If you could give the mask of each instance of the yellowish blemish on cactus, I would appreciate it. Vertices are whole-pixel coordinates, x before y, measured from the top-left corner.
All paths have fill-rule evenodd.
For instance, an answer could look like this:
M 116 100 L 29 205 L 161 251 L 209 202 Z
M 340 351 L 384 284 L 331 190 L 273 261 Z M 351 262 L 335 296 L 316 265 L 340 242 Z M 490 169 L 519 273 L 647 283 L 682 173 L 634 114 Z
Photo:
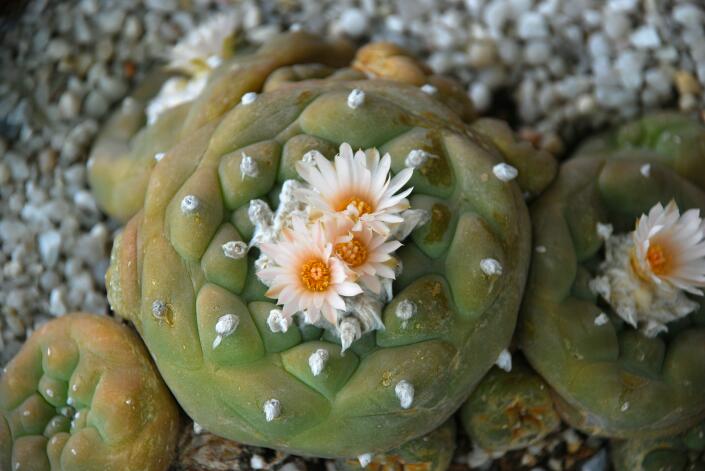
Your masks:
M 427 234 L 424 240 L 428 243 L 432 243 L 440 241 L 448 228 L 452 215 L 447 206 L 439 203 L 435 203 L 432 208 L 431 213 L 430 229 Z

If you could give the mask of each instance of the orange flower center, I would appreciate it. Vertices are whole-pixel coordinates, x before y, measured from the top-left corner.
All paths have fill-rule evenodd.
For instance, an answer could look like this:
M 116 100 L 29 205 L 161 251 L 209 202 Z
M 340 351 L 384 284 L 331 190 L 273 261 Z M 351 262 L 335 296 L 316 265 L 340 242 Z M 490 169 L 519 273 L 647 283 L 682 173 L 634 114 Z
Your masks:
M 339 243 L 335 245 L 335 254 L 351 267 L 356 267 L 362 265 L 367 259 L 368 255 L 368 251 L 364 244 L 356 239 L 351 240 L 351 241 L 343 243 Z
M 327 290 L 330 284 L 331 275 L 328 265 L 319 259 L 312 259 L 302 265 L 300 272 L 300 277 L 301 281 L 307 290 L 315 292 L 322 292 Z
M 355 196 L 343 200 L 343 203 L 338 206 L 337 211 L 344 211 L 351 203 L 356 207 L 359 216 L 369 213 L 373 211 L 372 205 L 367 201 Z
M 659 244 L 652 244 L 647 251 L 646 257 L 652 271 L 655 275 L 665 275 L 669 270 L 670 261 L 668 255 L 664 251 L 663 247 Z

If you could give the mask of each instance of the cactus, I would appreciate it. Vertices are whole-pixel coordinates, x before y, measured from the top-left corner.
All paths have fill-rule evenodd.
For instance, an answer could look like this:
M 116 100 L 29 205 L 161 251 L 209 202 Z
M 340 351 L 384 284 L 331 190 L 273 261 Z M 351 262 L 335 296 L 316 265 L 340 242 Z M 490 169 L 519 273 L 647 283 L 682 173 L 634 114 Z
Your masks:
M 515 361 L 510 371 L 504 371 L 496 366 L 481 381 L 461 410 L 461 420 L 466 431 L 475 444 L 488 452 L 504 452 L 530 446 L 539 442 L 549 434 L 557 429 L 560 423 L 560 419 L 555 409 L 549 386 L 522 361 Z
M 673 112 L 656 112 L 587 140 L 576 150 L 575 157 L 607 157 L 611 160 L 635 160 L 642 161 L 643 173 L 649 172 L 652 166 L 667 166 L 699 187 L 705 188 L 705 125 L 700 121 L 690 116 Z
M 555 390 L 558 410 L 570 424 L 592 434 L 622 438 L 658 437 L 683 431 L 705 417 L 705 365 L 701 360 L 705 355 L 705 303 L 702 297 L 681 297 L 679 303 L 695 308 L 691 314 L 666 326 L 655 324 L 642 333 L 627 325 L 591 288 L 591 281 L 604 258 L 602 247 L 606 223 L 610 223 L 617 233 L 633 230 L 635 219 L 657 203 L 665 205 L 673 199 L 680 208 L 705 210 L 703 125 L 677 115 L 659 114 L 644 118 L 585 144 L 576 157 L 564 163 L 555 182 L 531 207 L 534 241 L 534 254 L 519 327 L 520 344 L 531 364 Z
M 159 376 L 138 336 L 128 328 L 107 317 L 76 313 L 59 318 L 42 326 L 30 337 L 17 355 L 8 365 L 0 380 L 0 470 L 30 470 L 101 471 L 105 470 L 164 471 L 169 466 L 177 439 L 179 426 L 178 408 Z
M 315 66 L 291 66 L 271 75 L 273 85 L 251 102 L 238 104 L 195 132 L 183 136 L 152 169 L 143 210 L 129 222 L 115 244 L 107 280 L 112 309 L 134 323 L 154 357 L 166 382 L 188 414 L 207 430 L 241 442 L 323 457 L 350 457 L 387 451 L 434 429 L 451 415 L 507 346 L 512 334 L 528 261 L 528 220 L 521 190 L 537 193 L 552 179 L 556 164 L 548 157 L 517 142 L 505 126 L 496 122 L 472 128 L 463 120 L 471 115 L 468 107 L 462 117 L 444 104 L 446 93 L 441 86 L 432 90 L 396 80 L 361 79 L 357 69 L 343 69 L 321 80 Z M 296 163 L 314 149 L 330 159 L 343 141 L 362 149 L 375 147 L 390 155 L 393 173 L 413 165 L 411 207 L 427 211 L 431 220 L 413 232 L 399 253 L 404 266 L 394 285 L 395 298 L 384 308 L 381 320 L 385 329 L 368 332 L 342 354 L 336 332 L 309 325 L 290 325 L 272 314 L 274 305 L 256 275 L 254 254 L 245 255 L 256 228 L 250 219 L 250 202 L 258 198 L 263 212 L 266 200 L 276 207 L 283 182 L 297 177 Z M 192 106 L 207 109 L 212 94 L 208 87 Z M 517 186 L 515 166 L 521 164 L 522 176 Z
M 612 455 L 612 461 L 616 471 L 660 471 L 664 470 L 677 471 L 705 471 L 705 423 L 701 423 L 691 429 L 677 436 L 667 437 L 656 439 L 613 440 L 611 445 Z
M 451 419 L 428 434 L 408 442 L 398 448 L 380 455 L 364 455 L 355 459 L 340 459 L 336 461 L 336 468 L 345 471 L 358 471 L 365 469 L 372 471 L 445 471 L 449 466 L 452 459 L 456 444 L 455 438 L 456 432 L 455 422 Z
M 159 158 L 184 136 L 194 133 L 222 115 L 239 102 L 246 92 L 258 92 L 267 87 L 270 77 L 276 86 L 283 80 L 282 74 L 272 74 L 280 68 L 297 64 L 311 64 L 323 73 L 331 73 L 333 68 L 346 64 L 352 56 L 353 48 L 344 40 L 326 41 L 302 32 L 279 35 L 254 52 L 246 50 L 233 54 L 232 49 L 223 54 L 225 60 L 210 75 L 207 87 L 198 100 L 177 105 L 162 113 L 156 121 L 144 127 L 147 120 L 146 112 L 149 102 L 159 91 L 163 84 L 174 72 L 158 70 L 151 73 L 108 121 L 97 138 L 89 160 L 89 180 L 95 196 L 101 208 L 113 217 L 125 221 L 142 207 L 150 173 Z

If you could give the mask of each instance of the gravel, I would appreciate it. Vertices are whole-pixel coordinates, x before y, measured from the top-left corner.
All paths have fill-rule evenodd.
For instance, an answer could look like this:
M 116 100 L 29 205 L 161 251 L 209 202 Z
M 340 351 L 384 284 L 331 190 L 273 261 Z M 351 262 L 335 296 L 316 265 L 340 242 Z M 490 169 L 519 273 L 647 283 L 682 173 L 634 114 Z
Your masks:
M 9 360 L 32 331 L 49 319 L 76 310 L 107 313 L 104 280 L 111 243 L 118 225 L 100 213 L 88 187 L 85 166 L 89 147 L 107 114 L 180 37 L 213 12 L 227 8 L 224 0 L 78 0 L 68 1 L 30 0 L 21 17 L 0 20 L 0 157 L 0 367 Z M 699 0 L 414 0 L 323 0 L 245 0 L 229 6 L 239 14 L 245 39 L 258 43 L 286 29 L 302 29 L 330 35 L 345 35 L 362 42 L 369 39 L 394 41 L 427 59 L 433 70 L 458 77 L 479 110 L 488 113 L 500 111 L 526 134 L 550 136 L 549 142 L 570 141 L 590 130 L 627 120 L 648 109 L 672 105 L 687 110 L 702 109 L 705 102 L 705 9 Z

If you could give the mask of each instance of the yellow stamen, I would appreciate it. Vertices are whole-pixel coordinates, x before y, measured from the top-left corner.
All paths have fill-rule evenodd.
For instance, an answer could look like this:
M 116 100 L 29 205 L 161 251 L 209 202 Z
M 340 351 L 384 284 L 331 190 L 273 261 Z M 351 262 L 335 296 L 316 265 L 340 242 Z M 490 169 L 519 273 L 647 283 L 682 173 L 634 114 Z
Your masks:
M 359 216 L 372 212 L 373 208 L 371 204 L 367 201 L 360 198 L 356 196 L 354 196 L 344 200 L 336 209 L 338 211 L 344 211 L 351 203 L 356 207 Z
M 321 259 L 312 259 L 302 265 L 300 272 L 300 277 L 301 281 L 307 290 L 315 292 L 322 292 L 327 290 L 330 284 L 330 269 Z
M 368 255 L 368 251 L 364 244 L 356 239 L 351 240 L 351 241 L 343 243 L 339 243 L 335 245 L 335 251 L 336 255 L 351 267 L 356 267 L 362 265 L 367 259 Z
M 646 258 L 654 275 L 664 275 L 670 271 L 670 261 L 668 255 L 660 244 L 651 244 L 647 251 Z

